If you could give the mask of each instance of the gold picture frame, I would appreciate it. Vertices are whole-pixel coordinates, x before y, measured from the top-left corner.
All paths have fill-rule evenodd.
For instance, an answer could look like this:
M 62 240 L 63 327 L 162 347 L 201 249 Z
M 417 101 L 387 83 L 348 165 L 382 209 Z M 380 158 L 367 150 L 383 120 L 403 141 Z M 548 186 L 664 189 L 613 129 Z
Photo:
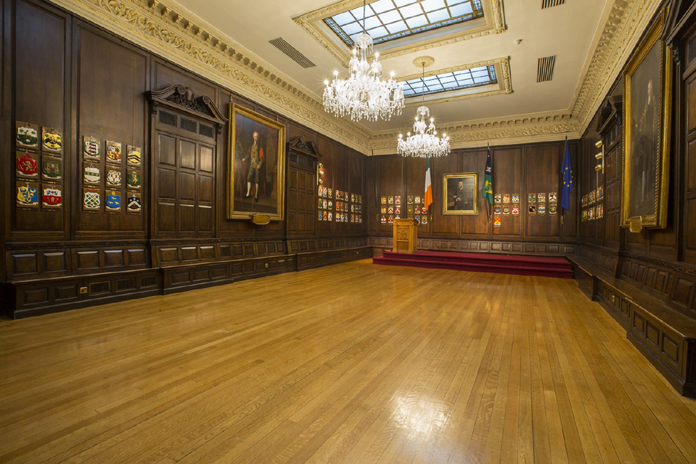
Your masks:
M 624 71 L 624 140 L 622 186 L 622 209 L 621 226 L 629 228 L 631 232 L 639 232 L 644 228 L 666 228 L 667 221 L 672 99 L 672 77 L 673 69 L 672 52 L 660 38 L 664 26 L 666 14 L 666 9 L 640 44 Z
M 478 215 L 478 173 L 459 173 L 457 174 L 445 174 L 443 177 L 443 215 Z
M 250 219 L 259 224 L 283 220 L 284 216 L 285 166 L 285 125 L 241 106 L 229 104 L 228 161 L 227 219 Z

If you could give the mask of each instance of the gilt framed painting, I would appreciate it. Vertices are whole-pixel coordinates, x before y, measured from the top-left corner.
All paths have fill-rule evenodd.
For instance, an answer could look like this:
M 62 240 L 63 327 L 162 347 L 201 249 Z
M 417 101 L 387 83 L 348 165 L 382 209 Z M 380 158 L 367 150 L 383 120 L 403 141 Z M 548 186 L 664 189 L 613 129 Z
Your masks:
M 478 200 L 478 192 L 477 173 L 460 173 L 458 174 L 445 174 L 443 177 L 443 215 L 474 215 L 478 214 L 478 210 L 477 206 Z
M 668 185 L 669 179 L 672 79 L 673 60 L 671 51 L 660 38 L 665 20 L 663 15 L 648 32 L 624 70 L 624 140 L 622 192 L 622 217 L 621 226 L 629 228 L 631 232 L 640 232 L 642 228 L 665 228 L 667 224 Z
M 241 106 L 229 105 L 228 164 L 227 219 L 252 219 L 263 218 L 267 220 L 283 220 L 284 215 L 285 169 L 285 125 Z

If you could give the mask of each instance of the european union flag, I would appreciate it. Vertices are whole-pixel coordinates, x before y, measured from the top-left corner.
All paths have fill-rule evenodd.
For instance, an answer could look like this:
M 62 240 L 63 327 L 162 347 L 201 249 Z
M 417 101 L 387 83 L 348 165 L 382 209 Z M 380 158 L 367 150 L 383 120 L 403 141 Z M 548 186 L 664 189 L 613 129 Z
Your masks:
M 571 159 L 569 146 L 566 139 L 564 158 L 561 169 L 562 182 L 563 182 L 561 193 L 561 206 L 566 210 L 570 210 L 570 194 L 574 187 Z

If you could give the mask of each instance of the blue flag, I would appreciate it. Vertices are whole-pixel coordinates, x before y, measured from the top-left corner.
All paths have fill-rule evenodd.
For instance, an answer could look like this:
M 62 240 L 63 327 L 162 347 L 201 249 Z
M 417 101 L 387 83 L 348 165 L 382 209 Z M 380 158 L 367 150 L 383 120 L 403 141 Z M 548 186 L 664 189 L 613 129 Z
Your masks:
M 573 180 L 573 176 L 570 152 L 569 146 L 566 139 L 565 152 L 561 169 L 562 182 L 561 199 L 561 206 L 566 210 L 570 210 L 570 194 L 574 187 Z

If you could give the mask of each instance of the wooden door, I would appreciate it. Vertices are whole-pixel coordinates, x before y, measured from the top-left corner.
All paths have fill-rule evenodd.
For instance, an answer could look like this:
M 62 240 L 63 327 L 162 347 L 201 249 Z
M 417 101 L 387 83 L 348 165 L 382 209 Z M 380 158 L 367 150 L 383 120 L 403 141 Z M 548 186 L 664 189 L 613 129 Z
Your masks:
M 287 211 L 287 230 L 288 236 L 297 236 L 314 235 L 315 231 L 317 206 L 316 171 L 314 160 L 306 156 L 290 154 L 288 165 Z
M 216 150 L 216 132 L 213 126 L 186 115 L 167 109 L 158 109 L 154 133 L 154 152 L 155 190 L 154 195 L 156 207 L 154 218 L 154 236 L 158 238 L 201 237 L 212 237 L 214 233 L 214 205 Z

